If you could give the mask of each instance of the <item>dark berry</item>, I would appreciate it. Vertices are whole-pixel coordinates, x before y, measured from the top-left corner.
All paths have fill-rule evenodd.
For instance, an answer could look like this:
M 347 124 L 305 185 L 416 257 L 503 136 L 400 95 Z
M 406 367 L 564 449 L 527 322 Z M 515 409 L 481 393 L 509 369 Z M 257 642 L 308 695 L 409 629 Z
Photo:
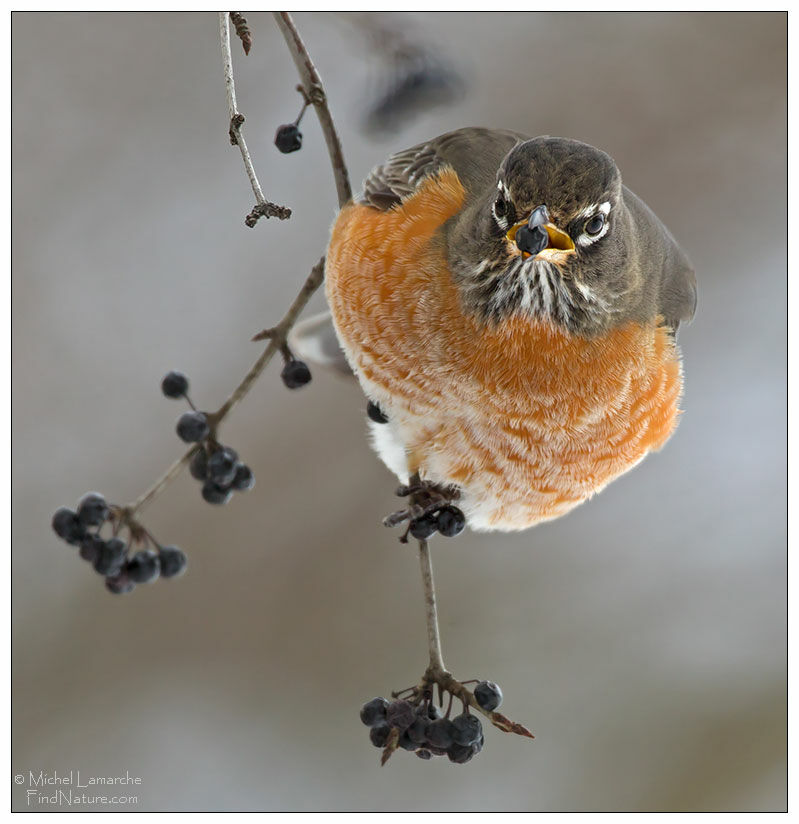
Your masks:
M 519 249 L 532 255 L 536 255 L 546 247 L 549 241 L 548 232 L 541 226 L 537 226 L 531 229 L 529 226 L 524 226 L 517 231 L 514 239 Z
M 411 739 L 408 734 L 407 730 L 401 734 L 398 741 L 398 746 L 407 751 L 414 751 L 418 748 L 418 744 Z
M 101 546 L 93 563 L 94 569 L 100 574 L 111 577 L 116 576 L 122 569 L 124 562 L 127 548 L 124 542 L 117 538 L 112 538 Z
M 432 701 L 428 705 L 427 710 L 427 714 L 428 718 L 432 721 L 440 719 L 444 716 L 442 712 Z
M 160 561 L 157 553 L 151 550 L 143 550 L 138 552 L 129 559 L 126 565 L 126 571 L 129 578 L 136 583 L 147 583 L 156 580 L 160 573 Z
M 107 589 L 114 594 L 125 594 L 129 593 L 135 588 L 135 584 L 128 576 L 125 572 L 123 572 L 111 577 L 107 577 L 105 583 Z
M 105 544 L 109 552 L 119 559 L 124 560 L 127 552 L 127 547 L 124 541 L 117 537 L 111 537 Z
M 390 703 L 386 710 L 386 720 L 389 726 L 396 727 L 403 733 L 414 721 L 416 716 L 412 705 L 407 700 L 397 700 Z
M 424 760 L 430 760 L 432 757 L 432 753 L 427 749 L 416 749 L 416 756 Z
M 170 578 L 179 576 L 184 572 L 187 566 L 187 557 L 184 552 L 176 546 L 166 546 L 160 548 L 158 556 L 160 563 L 160 575 L 165 578 Z
M 424 717 L 424 716 L 418 716 L 407 730 L 407 734 L 411 740 L 415 742 L 417 745 L 426 743 L 427 737 L 427 730 L 431 722 L 429 718 Z
M 189 465 L 189 469 L 190 473 L 195 479 L 203 481 L 207 479 L 207 469 L 208 459 L 205 449 L 200 447 L 193 457 Z
M 437 528 L 440 534 L 446 537 L 453 537 L 462 532 L 465 526 L 465 517 L 459 508 L 452 506 L 445 506 L 439 512 L 437 518 Z
M 176 430 L 179 437 L 184 441 L 188 443 L 192 443 L 200 441 L 206 438 L 210 431 L 205 414 L 198 411 L 190 411 L 184 413 L 179 419 L 177 423 Z
M 489 711 L 493 711 L 501 705 L 503 698 L 501 689 L 493 682 L 487 681 L 482 681 L 474 688 L 474 696 L 479 706 L 484 710 Z
M 208 459 L 207 464 L 207 476 L 209 480 L 220 486 L 225 487 L 230 485 L 234 479 L 236 474 L 237 454 L 232 450 L 226 447 L 223 447 L 214 451 Z
M 453 741 L 464 746 L 469 746 L 478 741 L 482 734 L 482 726 L 479 719 L 474 714 L 468 714 L 464 713 L 452 719 L 453 733 L 452 732 Z
M 447 754 L 450 761 L 457 764 L 464 764 L 470 761 L 473 757 L 475 753 L 473 746 L 469 745 L 462 745 L 454 742 L 447 750 Z
M 441 756 L 447 755 L 447 749 L 438 747 L 429 744 L 425 747 L 432 755 Z
M 109 513 L 109 509 L 103 496 L 98 493 L 90 492 L 83 496 L 79 503 L 77 514 L 78 519 L 83 526 L 100 526 L 108 517 Z
M 187 378 L 183 373 L 176 371 L 170 371 L 162 380 L 161 388 L 163 393 L 166 397 L 175 399 L 187 395 L 189 383 Z
M 416 540 L 426 540 L 432 536 L 436 531 L 437 527 L 437 522 L 435 516 L 428 514 L 412 520 L 410 524 L 410 533 Z
M 232 488 L 238 491 L 247 491 L 253 488 L 255 484 L 255 478 L 251 469 L 246 465 L 242 463 L 237 463 L 235 475 L 231 485 Z
M 211 481 L 206 481 L 202 488 L 202 496 L 208 503 L 220 505 L 226 504 L 232 496 L 232 489 L 222 487 Z
M 453 741 L 453 730 L 452 721 L 442 718 L 431 722 L 427 730 L 427 740 L 430 745 L 437 748 L 446 749 L 452 745 Z
M 95 535 L 87 534 L 83 538 L 79 552 L 81 558 L 89 562 L 93 563 L 100 553 L 101 549 L 105 545 L 104 541 Z
M 281 371 L 281 377 L 286 387 L 290 389 L 295 389 L 300 388 L 310 382 L 311 378 L 311 373 L 308 367 L 303 361 L 297 360 L 288 360 Z
M 384 424 L 388 423 L 388 417 L 384 414 L 379 406 L 374 402 L 370 400 L 367 405 L 366 412 L 367 410 L 367 416 L 373 421 L 379 424 Z
M 290 153 L 299 150 L 302 145 L 302 134 L 299 129 L 295 124 L 283 124 L 277 130 L 274 142 L 281 153 Z
M 52 528 L 60 538 L 68 543 L 75 545 L 81 542 L 85 534 L 85 529 L 81 524 L 76 513 L 72 510 L 65 507 L 60 507 L 54 514 L 52 520 Z
M 377 697 L 364 704 L 360 711 L 360 719 L 367 727 L 375 727 L 386 723 L 386 711 L 390 703 L 384 697 Z
M 382 748 L 386 745 L 391 729 L 388 725 L 381 725 L 370 729 L 369 737 L 371 742 L 375 747 Z
M 477 742 L 476 742 L 471 745 L 473 749 L 475 754 L 477 754 L 482 751 L 484 744 L 484 737 L 481 732 L 481 735 Z

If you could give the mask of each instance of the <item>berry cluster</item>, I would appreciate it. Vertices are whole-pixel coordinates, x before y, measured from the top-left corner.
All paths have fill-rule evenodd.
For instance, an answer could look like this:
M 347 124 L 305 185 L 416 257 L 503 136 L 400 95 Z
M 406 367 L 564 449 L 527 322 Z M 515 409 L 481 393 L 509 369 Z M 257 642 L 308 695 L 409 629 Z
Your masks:
M 229 501 L 234 491 L 247 491 L 255 485 L 255 478 L 250 468 L 238 460 L 238 455 L 232 448 L 215 443 L 199 446 L 190 463 L 189 469 L 192 477 L 203 482 L 201 493 L 204 500 L 209 503 L 222 505 Z
M 174 399 L 184 398 L 192 408 L 179 417 L 176 428 L 178 436 L 186 443 L 199 443 L 190 463 L 190 474 L 203 483 L 202 496 L 209 504 L 226 504 L 230 499 L 234 491 L 247 491 L 255 485 L 255 478 L 251 468 L 239 461 L 237 451 L 220 443 L 213 437 L 206 413 L 197 410 L 188 395 L 189 381 L 183 373 L 171 371 L 163 378 L 161 386 L 164 396 Z
M 373 698 L 363 706 L 360 712 L 360 720 L 370 729 L 369 736 L 373 745 L 380 748 L 389 748 L 393 732 L 397 748 L 415 752 L 418 757 L 429 761 L 434 755 L 447 756 L 450 761 L 457 764 L 465 764 L 483 749 L 484 739 L 481 722 L 465 705 L 462 713 L 450 719 L 451 702 L 446 714 L 433 702 L 432 691 L 421 691 L 414 689 L 409 699 L 396 699 L 390 702 L 382 697 Z M 501 704 L 502 694 L 498 687 L 491 682 L 483 681 L 478 684 L 474 694 L 479 706 L 488 712 Z
M 161 546 L 140 526 L 127 523 L 130 534 L 128 542 L 123 541 L 118 534 L 125 518 L 124 512 L 118 507 L 107 504 L 103 496 L 93 491 L 82 497 L 76 511 L 62 506 L 53 515 L 52 528 L 60 538 L 70 545 L 80 546 L 79 556 L 93 565 L 94 570 L 104 577 L 107 589 L 114 594 L 125 594 L 131 592 L 137 584 L 154 582 L 159 577 L 170 578 L 183 574 L 187 565 L 187 557 L 177 546 Z M 111 536 L 104 538 L 101 533 L 107 524 L 111 529 Z M 143 544 L 144 548 L 135 552 L 130 551 L 133 543 Z M 150 543 L 154 549 L 147 548 Z

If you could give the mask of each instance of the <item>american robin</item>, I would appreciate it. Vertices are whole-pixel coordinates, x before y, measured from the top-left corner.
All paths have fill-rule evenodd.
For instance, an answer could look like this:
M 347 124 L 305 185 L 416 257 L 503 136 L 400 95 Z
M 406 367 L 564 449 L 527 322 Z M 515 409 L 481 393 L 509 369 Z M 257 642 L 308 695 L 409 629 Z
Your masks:
M 693 316 L 696 300 L 695 276 L 689 261 L 656 215 L 623 184 L 617 165 L 607 153 L 575 140 L 465 127 L 391 156 L 367 176 L 362 195 L 342 208 L 333 227 L 326 262 L 326 292 L 338 340 L 369 401 L 373 444 L 383 461 L 406 484 L 410 477 L 457 500 L 469 526 L 476 530 L 518 530 L 563 515 L 664 444 L 677 424 L 682 386 L 681 358 L 674 338 L 679 325 Z

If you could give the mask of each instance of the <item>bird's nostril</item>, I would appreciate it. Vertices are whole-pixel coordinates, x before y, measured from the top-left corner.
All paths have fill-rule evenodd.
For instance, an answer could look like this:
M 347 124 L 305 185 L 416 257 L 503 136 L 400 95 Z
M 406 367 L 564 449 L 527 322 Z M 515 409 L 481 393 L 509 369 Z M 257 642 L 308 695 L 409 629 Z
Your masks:
M 532 229 L 528 226 L 523 226 L 518 229 L 515 236 L 515 241 L 520 251 L 535 255 L 547 247 L 549 241 L 549 237 L 545 229 L 539 225 Z

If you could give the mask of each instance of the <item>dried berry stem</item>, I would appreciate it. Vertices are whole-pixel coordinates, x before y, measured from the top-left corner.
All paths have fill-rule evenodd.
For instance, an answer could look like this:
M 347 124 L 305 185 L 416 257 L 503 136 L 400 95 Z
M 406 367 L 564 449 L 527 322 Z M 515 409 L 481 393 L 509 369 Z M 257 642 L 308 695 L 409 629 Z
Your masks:
M 219 12 L 219 21 L 220 39 L 230 122 L 229 132 L 231 143 L 239 147 L 245 167 L 257 204 L 244 221 L 250 227 L 254 226 L 260 216 L 286 219 L 290 217 L 292 211 L 287 207 L 281 206 L 266 200 L 257 177 L 245 140 L 241 132 L 241 127 L 244 122 L 244 116 L 238 111 L 233 73 L 230 39 L 230 12 Z
M 444 672 L 445 668 L 442 655 L 437 612 L 436 595 L 433 574 L 432 563 L 429 545 L 426 540 L 419 540 L 419 557 L 424 591 L 429 654 L 429 670 Z
M 523 725 L 509 719 L 500 713 L 481 708 L 472 692 L 446 670 L 442 655 L 438 623 L 436 597 L 430 550 L 427 540 L 419 540 L 419 555 L 425 600 L 429 655 L 429 665 L 415 693 L 423 695 L 431 691 L 436 684 L 439 688 L 439 696 L 444 691 L 460 699 L 466 707 L 470 707 L 488 718 L 494 726 L 506 732 L 511 732 L 525 737 L 534 738 L 533 734 Z
M 430 667 L 424 674 L 419 689 L 422 693 L 432 689 L 433 685 L 438 685 L 440 690 L 447 692 L 461 700 L 463 704 L 478 712 L 490 720 L 493 725 L 505 732 L 514 733 L 531 739 L 535 737 L 525 726 L 517 722 L 512 721 L 502 714 L 495 711 L 484 710 L 478 703 L 472 692 L 447 671 Z
M 244 17 L 240 12 L 230 12 L 230 22 L 233 23 L 235 31 L 241 42 L 246 56 L 252 48 L 252 34 Z
M 274 12 L 274 17 L 279 28 L 284 37 L 301 79 L 304 89 L 303 96 L 313 104 L 323 131 L 335 177 L 339 205 L 342 206 L 352 198 L 352 191 L 340 141 L 330 112 L 321 79 L 310 57 L 303 41 L 293 21 L 291 14 L 287 12 Z

